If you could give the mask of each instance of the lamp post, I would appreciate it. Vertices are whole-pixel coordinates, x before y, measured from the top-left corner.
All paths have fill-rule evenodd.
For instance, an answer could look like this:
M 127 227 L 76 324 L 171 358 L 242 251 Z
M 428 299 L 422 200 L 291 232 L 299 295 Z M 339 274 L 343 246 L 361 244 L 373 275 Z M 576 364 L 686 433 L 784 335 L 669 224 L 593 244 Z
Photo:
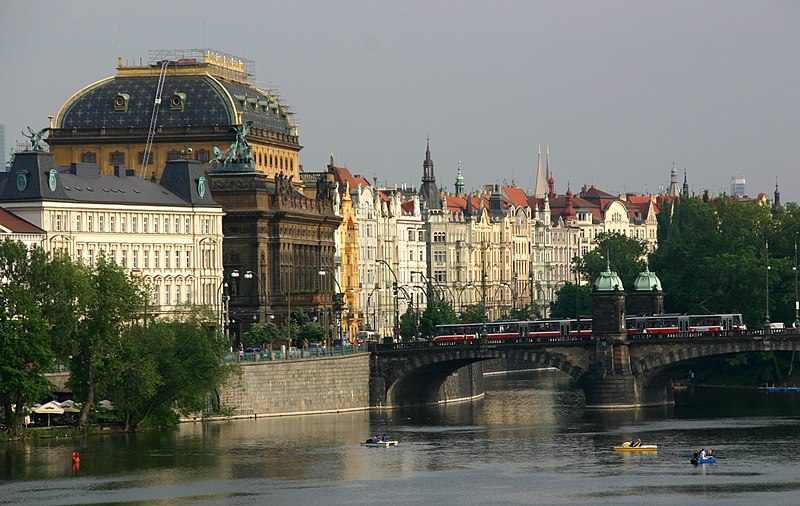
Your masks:
M 342 338 L 342 318 L 343 300 L 344 294 L 341 289 L 341 286 L 334 276 L 331 271 L 331 278 L 335 284 L 337 290 L 333 298 L 330 310 L 335 311 L 336 316 L 338 340 L 341 344 Z M 318 272 L 318 275 L 324 277 L 330 270 L 322 267 Z
M 502 282 L 498 284 L 498 285 L 493 294 L 493 299 L 500 309 L 502 309 L 502 300 L 497 298 L 498 291 L 502 288 L 507 288 L 511 291 L 512 297 L 512 301 L 514 296 L 513 289 L 508 282 Z
M 458 308 L 459 312 L 463 311 L 463 306 L 462 297 L 465 290 L 469 289 L 473 289 L 476 287 L 471 283 L 469 283 L 458 289 Z
M 256 279 L 258 286 L 258 307 L 253 317 L 255 321 L 259 321 L 262 311 L 262 307 L 266 306 L 266 290 L 264 289 L 263 282 L 260 277 L 255 274 L 252 270 L 247 270 L 243 276 L 246 279 Z
M 384 264 L 389 270 L 392 275 L 394 280 L 393 285 L 394 309 L 394 331 L 393 329 L 394 338 L 397 339 L 399 332 L 399 319 L 398 296 L 398 279 L 394 271 L 388 262 L 382 259 L 375 259 L 376 264 Z
M 769 261 L 768 240 L 765 244 L 766 266 L 766 302 L 765 306 L 766 310 L 765 315 L 764 325 L 767 330 L 770 326 L 769 307 L 769 272 L 771 268 Z
M 798 300 L 798 269 L 797 240 L 795 237 L 794 246 L 794 262 L 793 269 L 795 277 L 795 316 L 793 324 L 793 327 L 796 328 L 800 327 L 800 318 L 798 318 L 798 312 L 800 309 L 800 303 Z
M 220 302 L 220 311 L 219 322 L 223 333 L 227 339 L 229 339 L 228 322 L 229 316 L 228 312 L 229 308 L 229 301 L 230 297 L 228 293 L 228 283 L 223 279 L 219 285 L 217 291 Z
M 379 290 L 381 287 L 377 286 L 372 289 L 368 295 L 367 299 L 366 308 L 367 315 L 369 316 L 369 311 L 371 298 L 375 291 Z M 378 312 L 377 307 L 373 313 L 373 317 L 372 328 L 369 330 L 375 331 L 377 328 L 377 316 Z

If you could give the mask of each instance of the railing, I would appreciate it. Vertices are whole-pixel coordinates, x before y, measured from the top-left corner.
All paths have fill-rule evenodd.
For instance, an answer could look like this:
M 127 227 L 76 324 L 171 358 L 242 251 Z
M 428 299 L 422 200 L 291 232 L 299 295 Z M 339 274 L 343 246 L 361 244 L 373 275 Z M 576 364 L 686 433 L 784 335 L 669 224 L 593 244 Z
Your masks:
M 272 351 L 268 350 L 255 352 L 249 352 L 231 353 L 225 355 L 225 362 L 249 362 L 272 361 L 305 359 L 329 357 L 352 355 L 358 353 L 369 352 L 366 345 L 357 345 L 355 346 L 340 346 L 329 348 L 315 348 L 293 349 L 288 352 L 284 351 Z

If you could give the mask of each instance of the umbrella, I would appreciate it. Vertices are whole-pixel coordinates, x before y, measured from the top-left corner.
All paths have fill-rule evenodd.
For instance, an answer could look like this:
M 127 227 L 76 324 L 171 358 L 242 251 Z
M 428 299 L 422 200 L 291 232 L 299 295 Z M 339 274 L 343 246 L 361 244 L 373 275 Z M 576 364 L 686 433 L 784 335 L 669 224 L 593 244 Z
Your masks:
M 63 414 L 65 411 L 58 402 L 54 401 L 49 402 L 36 408 L 32 411 L 37 414 L 42 414 L 46 413 L 48 416 L 48 426 L 50 426 L 50 416 L 53 414 Z

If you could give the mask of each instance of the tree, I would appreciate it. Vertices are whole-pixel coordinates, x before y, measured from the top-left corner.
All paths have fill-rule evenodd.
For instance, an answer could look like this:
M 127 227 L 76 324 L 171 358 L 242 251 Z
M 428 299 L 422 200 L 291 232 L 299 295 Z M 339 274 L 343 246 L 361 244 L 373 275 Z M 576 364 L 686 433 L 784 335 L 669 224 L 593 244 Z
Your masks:
M 640 272 L 644 271 L 646 267 L 645 258 L 647 251 L 647 245 L 644 241 L 616 233 L 599 233 L 596 238 L 597 246 L 582 257 L 573 259 L 573 268 L 579 272 L 582 278 L 591 285 L 603 271 L 610 270 L 616 272 L 622 281 L 625 288 L 632 287 L 634 281 Z
M 482 304 L 475 304 L 473 305 L 468 305 L 463 307 L 459 316 L 459 320 L 465 323 L 478 323 L 487 321 L 487 314 Z
M 129 328 L 123 334 L 120 347 L 125 353 L 125 359 L 113 361 L 104 368 L 109 380 L 103 384 L 104 390 L 113 401 L 118 411 L 122 413 L 127 430 L 133 431 L 145 421 L 153 423 L 174 423 L 178 414 L 186 414 L 205 410 L 209 403 L 209 396 L 213 396 L 234 366 L 225 364 L 223 359 L 229 345 L 227 338 L 220 332 L 210 329 L 208 323 L 216 318 L 208 309 L 193 306 L 179 314 L 157 320 L 146 328 L 138 325 Z
M 143 304 L 145 294 L 142 284 L 129 277 L 117 266 L 101 256 L 95 267 L 88 274 L 89 281 L 87 291 L 77 294 L 79 299 L 84 301 L 85 313 L 77 324 L 73 339 L 66 343 L 63 352 L 72 357 L 70 364 L 71 374 L 68 384 L 83 403 L 79 417 L 79 428 L 86 428 L 97 392 L 101 391 L 110 369 L 117 367 L 115 362 L 121 358 L 123 349 L 122 340 L 127 327 L 135 321 Z
M 584 285 L 579 285 L 567 283 L 556 292 L 556 299 L 551 304 L 551 318 L 575 318 L 592 315 L 592 306 L 591 291 L 589 287 Z
M 26 413 L 26 404 L 45 398 L 53 386 L 43 375 L 52 364 L 54 356 L 52 351 L 47 323 L 41 312 L 39 294 L 33 288 L 33 277 L 35 272 L 46 269 L 48 259 L 42 250 L 37 248 L 29 252 L 24 244 L 6 239 L 0 242 L 0 297 L 3 301 L 3 307 L 0 311 L 0 404 L 5 414 L 5 422 L 8 432 L 18 436 L 22 429 L 22 422 Z
M 269 346 L 281 337 L 281 333 L 278 326 L 271 322 L 261 323 L 260 322 L 252 325 L 250 329 L 242 335 L 242 339 L 244 346 L 248 347 Z

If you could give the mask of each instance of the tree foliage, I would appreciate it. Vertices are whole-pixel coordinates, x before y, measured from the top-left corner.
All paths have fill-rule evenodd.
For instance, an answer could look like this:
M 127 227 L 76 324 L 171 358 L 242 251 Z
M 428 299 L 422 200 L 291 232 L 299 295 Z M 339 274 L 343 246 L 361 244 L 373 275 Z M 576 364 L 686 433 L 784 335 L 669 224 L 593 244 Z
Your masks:
M 592 315 L 592 305 L 591 292 L 589 287 L 585 285 L 579 285 L 567 283 L 558 290 L 555 300 L 551 304 L 551 312 L 550 314 L 552 318 L 574 318 Z
M 659 248 L 649 256 L 651 269 L 660 277 L 665 293 L 665 308 L 666 312 L 693 313 L 738 312 L 743 314 L 746 323 L 752 327 L 759 327 L 767 314 L 767 300 L 772 321 L 791 322 L 794 318 L 794 245 L 797 240 L 800 221 L 797 205 L 789 204 L 784 212 L 772 213 L 767 206 L 722 196 L 704 202 L 698 199 L 678 201 L 664 207 L 659 215 Z
M 600 274 L 608 269 L 617 273 L 626 289 L 632 286 L 639 273 L 645 270 L 646 264 L 645 260 L 648 247 L 644 241 L 616 233 L 602 233 L 597 235 L 597 246 L 582 257 L 573 259 L 573 267 L 580 275 L 582 279 L 590 285 L 594 282 Z

